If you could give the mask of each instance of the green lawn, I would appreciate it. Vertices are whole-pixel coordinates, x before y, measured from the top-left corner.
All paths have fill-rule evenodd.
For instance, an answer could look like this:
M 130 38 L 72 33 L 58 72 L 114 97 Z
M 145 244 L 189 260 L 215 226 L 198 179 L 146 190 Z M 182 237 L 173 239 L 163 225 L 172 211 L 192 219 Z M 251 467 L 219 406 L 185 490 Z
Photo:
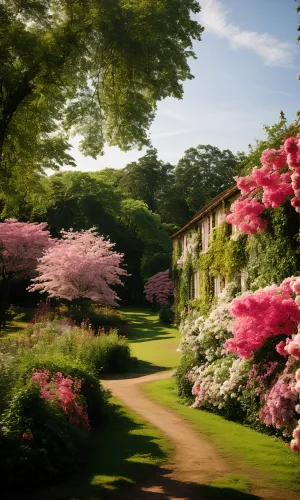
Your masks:
M 88 463 L 77 475 L 66 482 L 42 492 L 42 500 L 99 500 L 107 497 L 108 493 L 118 489 L 121 485 L 134 483 L 150 476 L 156 466 L 164 461 L 172 449 L 167 441 L 156 429 L 149 425 L 130 410 L 122 405 L 116 398 L 111 398 L 112 407 L 108 417 L 101 427 L 94 435 L 92 440 L 93 444 L 90 451 Z M 24 496 L 24 500 L 40 500 L 40 492 L 34 498 L 30 495 L 30 499 Z
M 159 321 L 157 314 L 149 310 L 144 309 L 128 310 L 124 309 L 124 313 L 129 323 L 128 327 L 129 333 L 129 340 L 133 356 L 137 357 L 139 361 L 138 370 L 140 373 L 170 369 L 175 368 L 179 360 L 180 354 L 176 350 L 179 344 L 181 336 L 178 330 L 174 328 L 164 326 Z
M 256 486 L 267 488 L 285 488 L 300 491 L 300 461 L 299 456 L 292 453 L 288 445 L 276 438 L 271 437 L 225 419 L 209 412 L 193 409 L 180 403 L 176 394 L 174 380 L 162 380 L 157 382 L 144 385 L 144 389 L 149 396 L 164 406 L 168 407 L 178 413 L 195 428 L 200 435 L 214 443 L 217 449 L 234 467 L 243 468 L 248 472 L 252 482 L 257 482 Z M 265 479 L 261 485 L 262 478 Z M 229 477 L 232 488 L 232 482 Z M 221 483 L 225 481 L 221 479 Z

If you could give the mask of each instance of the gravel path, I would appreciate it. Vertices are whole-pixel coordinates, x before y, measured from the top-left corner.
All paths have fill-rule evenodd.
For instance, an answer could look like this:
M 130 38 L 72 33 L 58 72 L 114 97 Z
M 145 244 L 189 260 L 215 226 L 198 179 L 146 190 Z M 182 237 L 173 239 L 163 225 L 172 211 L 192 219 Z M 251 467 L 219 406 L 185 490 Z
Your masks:
M 253 470 L 234 470 L 217 452 L 212 444 L 204 439 L 186 422 L 174 412 L 149 399 L 141 390 L 141 384 L 170 377 L 170 373 L 162 372 L 144 376 L 118 380 L 103 380 L 103 386 L 108 389 L 126 405 L 163 433 L 175 447 L 175 451 L 168 463 L 158 469 L 156 475 L 151 480 L 123 491 L 121 496 L 122 500 L 214 500 L 216 491 L 206 485 L 212 481 L 224 475 L 234 473 L 242 473 L 253 474 Z M 238 498 L 240 500 L 270 499 L 275 500 L 300 500 L 300 495 L 291 493 L 281 490 L 272 490 L 260 489 L 251 494 L 242 494 L 236 497 L 233 492 L 217 498 L 221 500 Z

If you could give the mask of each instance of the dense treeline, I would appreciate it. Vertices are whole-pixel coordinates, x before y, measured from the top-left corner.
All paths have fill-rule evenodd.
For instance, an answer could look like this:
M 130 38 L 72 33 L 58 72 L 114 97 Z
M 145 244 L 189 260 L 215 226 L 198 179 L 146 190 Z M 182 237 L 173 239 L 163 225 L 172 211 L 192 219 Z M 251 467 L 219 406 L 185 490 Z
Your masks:
M 145 280 L 157 273 L 170 267 L 172 247 L 169 236 L 185 223 L 214 196 L 233 183 L 233 176 L 258 164 L 261 153 L 266 144 L 270 147 L 277 147 L 278 142 L 289 132 L 286 119 L 282 113 L 278 123 L 271 127 L 265 127 L 266 140 L 257 142 L 250 150 L 248 156 L 241 154 L 234 155 L 230 150 L 221 151 L 210 145 L 203 145 L 187 150 L 176 166 L 160 161 L 158 152 L 152 148 L 147 150 L 146 154 L 137 161 L 129 164 L 123 169 L 105 169 L 92 173 L 84 173 L 77 171 L 61 172 L 48 177 L 40 177 L 40 193 L 27 199 L 20 199 L 17 192 L 14 197 L 4 197 L 2 217 L 15 217 L 25 221 L 47 221 L 53 237 L 58 237 L 61 229 L 83 230 L 95 226 L 97 231 L 116 244 L 116 250 L 125 254 L 125 263 L 129 276 L 125 278 L 125 287 L 120 287 L 118 293 L 125 302 L 141 302 L 143 298 L 143 287 Z
M 233 182 L 233 176 L 238 167 L 237 158 L 229 151 L 223 151 L 208 145 L 189 149 L 176 167 L 158 159 L 158 152 L 154 149 L 149 149 L 139 161 L 128 165 L 123 169 L 105 169 L 94 173 L 70 172 L 59 173 L 41 179 L 41 194 L 24 203 L 6 204 L 5 211 L 6 216 L 15 216 L 23 220 L 40 221 L 47 221 L 52 235 L 58 237 L 61 229 L 81 230 L 96 227 L 99 232 L 116 244 L 116 250 L 125 254 L 125 263 L 129 275 L 126 279 L 126 286 L 118 291 L 124 301 L 137 302 L 142 300 L 143 283 L 151 276 L 170 267 L 172 247 L 169 237 L 179 226 L 183 224 L 212 197 Z

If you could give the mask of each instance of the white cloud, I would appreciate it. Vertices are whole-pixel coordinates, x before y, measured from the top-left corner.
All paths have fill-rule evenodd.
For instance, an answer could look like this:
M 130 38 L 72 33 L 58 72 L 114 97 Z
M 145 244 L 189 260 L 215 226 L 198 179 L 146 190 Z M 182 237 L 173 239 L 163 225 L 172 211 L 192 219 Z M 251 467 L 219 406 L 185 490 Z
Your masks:
M 221 38 L 227 39 L 234 50 L 247 49 L 251 50 L 261 57 L 265 65 L 270 66 L 289 67 L 293 67 L 293 59 L 297 48 L 291 43 L 281 41 L 272 35 L 265 33 L 260 34 L 254 31 L 246 31 L 233 24 L 228 21 L 228 13 L 219 1 L 215 0 L 202 0 L 201 21 L 206 30 Z

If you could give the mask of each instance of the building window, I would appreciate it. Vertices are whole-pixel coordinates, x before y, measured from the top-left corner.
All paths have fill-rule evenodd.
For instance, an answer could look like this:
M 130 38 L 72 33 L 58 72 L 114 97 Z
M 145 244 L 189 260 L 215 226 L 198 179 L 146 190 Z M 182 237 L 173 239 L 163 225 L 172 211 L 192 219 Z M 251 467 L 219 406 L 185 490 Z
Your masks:
M 224 290 L 226 286 L 226 282 L 225 278 L 222 278 L 220 282 L 220 291 L 223 292 L 223 290 Z
M 193 273 L 190 279 L 190 285 L 189 294 L 189 298 L 190 300 L 194 300 L 195 298 L 195 286 L 194 273 Z
M 200 285 L 199 280 L 200 274 L 199 276 L 199 271 L 193 271 L 193 272 L 190 278 L 189 297 L 190 300 L 198 299 L 200 296 Z
M 216 226 L 216 212 L 213 212 L 212 215 L 212 228 L 215 228 Z
M 241 291 L 243 292 L 247 291 L 247 281 L 248 275 L 247 270 L 242 270 L 240 275 L 241 283 Z
M 202 249 L 204 252 L 208 249 L 208 245 L 210 229 L 210 221 L 209 217 L 205 217 L 207 218 L 204 218 L 201 227 L 202 225 Z

